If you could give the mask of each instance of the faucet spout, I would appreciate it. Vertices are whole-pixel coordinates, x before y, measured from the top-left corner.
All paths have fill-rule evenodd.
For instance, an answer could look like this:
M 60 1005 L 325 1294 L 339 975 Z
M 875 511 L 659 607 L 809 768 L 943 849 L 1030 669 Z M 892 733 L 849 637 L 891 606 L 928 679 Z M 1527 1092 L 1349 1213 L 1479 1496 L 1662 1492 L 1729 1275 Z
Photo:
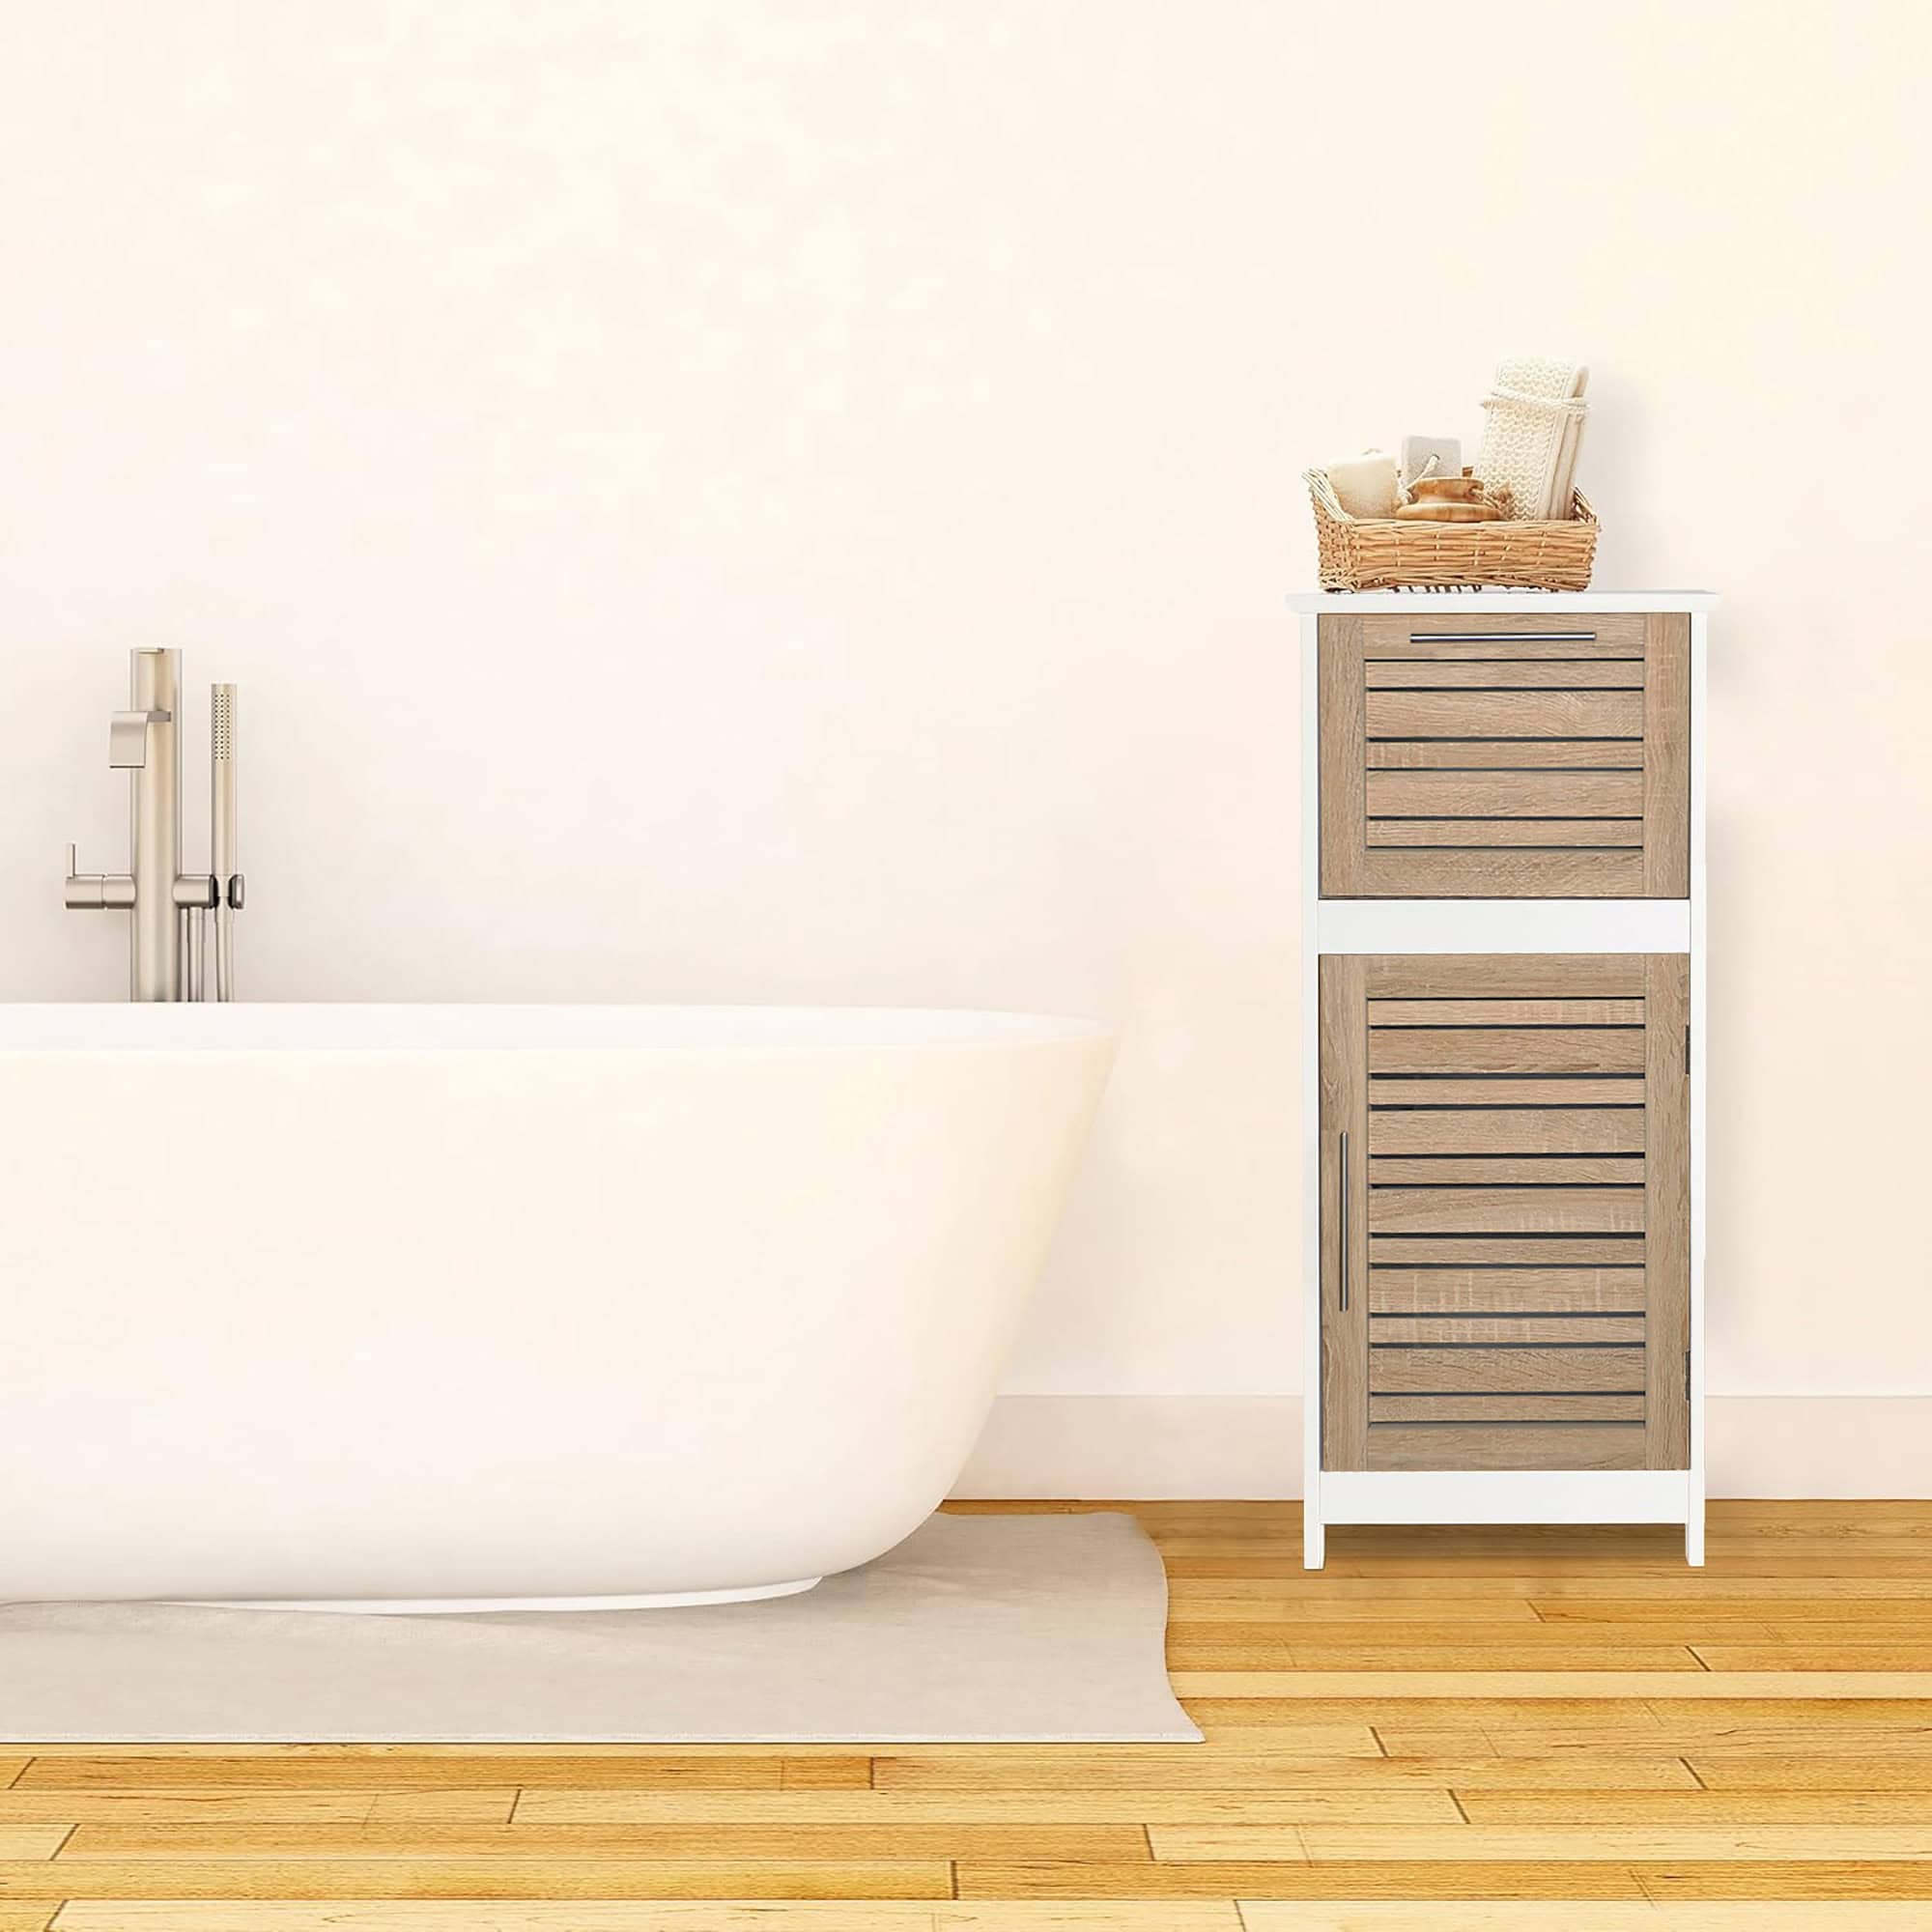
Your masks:
M 147 766 L 150 732 L 155 725 L 172 724 L 172 714 L 164 710 L 129 711 L 115 713 L 110 722 L 109 769 L 142 770 Z

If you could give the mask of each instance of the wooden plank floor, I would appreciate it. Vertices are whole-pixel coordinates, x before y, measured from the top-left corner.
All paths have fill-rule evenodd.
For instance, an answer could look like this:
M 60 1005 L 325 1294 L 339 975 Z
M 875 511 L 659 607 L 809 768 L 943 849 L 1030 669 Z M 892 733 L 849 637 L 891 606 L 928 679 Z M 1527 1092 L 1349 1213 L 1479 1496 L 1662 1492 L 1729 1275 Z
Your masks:
M 1177 1686 L 1209 1738 L 1204 1747 L 582 1747 L 0 1746 L 0 1932 L 1932 1932 L 1932 1502 L 1714 1504 L 1707 1571 L 1684 1569 L 1680 1538 L 1662 1530 L 1335 1530 L 1325 1574 L 1303 1574 L 1294 1504 L 1129 1504 L 1162 1545 L 1173 1583 L 1169 1656 Z

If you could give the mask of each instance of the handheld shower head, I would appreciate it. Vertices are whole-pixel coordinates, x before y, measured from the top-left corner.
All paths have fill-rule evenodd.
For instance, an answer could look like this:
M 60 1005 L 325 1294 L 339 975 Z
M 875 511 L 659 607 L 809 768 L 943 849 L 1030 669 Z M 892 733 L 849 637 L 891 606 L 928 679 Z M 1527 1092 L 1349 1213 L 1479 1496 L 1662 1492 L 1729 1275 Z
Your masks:
M 236 685 L 220 682 L 211 687 L 211 867 L 213 878 L 215 949 L 215 999 L 224 1002 L 234 999 L 233 918 L 243 902 L 244 883 L 239 867 L 239 837 L 236 751 Z
M 227 900 L 227 884 L 239 868 L 235 744 L 235 711 L 237 687 L 230 683 L 218 683 L 212 686 L 211 712 L 212 792 L 211 797 L 212 867 L 222 902 Z

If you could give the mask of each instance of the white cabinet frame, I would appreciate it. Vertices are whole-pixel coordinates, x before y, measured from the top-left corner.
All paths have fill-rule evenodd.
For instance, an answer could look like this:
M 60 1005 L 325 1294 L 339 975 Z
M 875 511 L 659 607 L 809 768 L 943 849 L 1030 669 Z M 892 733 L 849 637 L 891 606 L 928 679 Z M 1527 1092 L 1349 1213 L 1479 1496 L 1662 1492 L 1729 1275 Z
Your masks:
M 1301 630 L 1302 924 L 1301 976 L 1304 1564 L 1321 1568 L 1328 1523 L 1683 1523 L 1687 1563 L 1704 1561 L 1705 1469 L 1706 770 L 1707 618 L 1717 600 L 1708 593 L 1384 592 L 1315 592 L 1289 599 Z M 1690 977 L 1690 1384 L 1689 1470 L 1409 1472 L 1321 1469 L 1319 959 L 1323 953 L 1433 953 L 1689 952 Z M 1613 611 L 1685 613 L 1690 625 L 1690 892 L 1687 899 L 1505 900 L 1323 899 L 1320 894 L 1321 837 L 1318 741 L 1318 624 L 1321 614 L 1401 613 L 1435 616 Z

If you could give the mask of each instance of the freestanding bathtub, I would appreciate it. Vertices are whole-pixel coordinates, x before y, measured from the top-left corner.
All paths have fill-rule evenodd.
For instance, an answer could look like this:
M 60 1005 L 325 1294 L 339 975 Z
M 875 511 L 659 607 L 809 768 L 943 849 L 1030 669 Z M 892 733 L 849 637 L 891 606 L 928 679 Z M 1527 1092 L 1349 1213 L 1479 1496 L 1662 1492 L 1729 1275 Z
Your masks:
M 0 1007 L 0 1600 L 160 1599 L 422 1609 L 712 1601 L 783 1593 L 872 1558 L 908 1534 L 947 1491 L 981 1426 L 1107 1073 L 1110 1037 L 1087 1023 L 990 1013 L 826 1009 L 239 1005 Z

